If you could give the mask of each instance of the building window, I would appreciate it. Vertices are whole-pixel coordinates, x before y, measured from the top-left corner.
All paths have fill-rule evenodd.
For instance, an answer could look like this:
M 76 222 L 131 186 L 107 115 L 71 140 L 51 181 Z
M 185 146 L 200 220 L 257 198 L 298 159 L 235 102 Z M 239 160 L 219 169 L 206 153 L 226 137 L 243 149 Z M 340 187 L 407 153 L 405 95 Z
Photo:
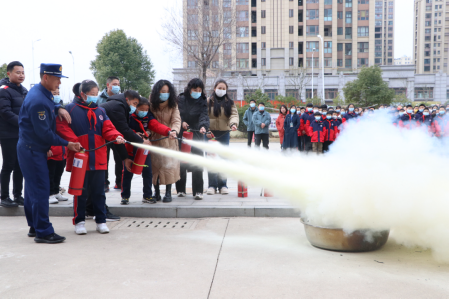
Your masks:
M 261 58 L 261 64 L 262 66 L 266 66 L 266 58 Z
M 312 90 L 310 89 L 306 89 L 306 98 L 309 99 L 313 98 L 313 97 L 317 96 L 317 89 L 313 89 L 313 96 L 312 94 Z
M 343 27 L 338 27 L 337 30 L 337 35 L 343 35 Z
M 294 43 L 293 42 L 289 42 L 289 48 L 292 49 L 294 48 Z
M 346 22 L 347 24 L 351 24 L 352 22 L 352 13 L 351 11 L 347 11 L 346 14 Z
M 261 10 L 261 18 L 266 18 L 266 10 Z
M 219 61 L 212 61 L 212 68 L 216 68 L 215 69 L 219 68 Z
M 315 57 L 313 58 L 307 58 L 306 61 L 306 66 L 307 68 L 311 68 L 312 66 L 312 60 L 313 62 L 313 67 L 319 67 L 319 58 Z
M 332 0 L 324 0 L 324 5 L 332 5 Z
M 289 33 L 292 34 L 294 33 L 294 27 L 293 26 L 289 26 Z
M 237 68 L 244 69 L 250 68 L 249 67 L 249 60 L 247 59 L 237 59 Z
M 338 43 L 337 46 L 337 50 L 338 52 L 343 51 L 343 43 Z
M 359 58 L 358 60 L 357 58 L 357 63 L 359 68 L 364 66 L 368 66 L 368 58 Z
M 294 15 L 294 13 L 293 9 L 289 9 L 289 16 L 291 19 Z
M 332 9 L 324 9 L 324 21 L 332 21 Z
M 369 0 L 358 0 L 358 4 L 369 4 Z
M 345 39 L 352 39 L 352 27 L 346 27 L 345 30 Z
M 237 37 L 249 37 L 249 27 L 237 27 L 237 31 L 236 33 Z
M 225 43 L 223 46 L 223 53 L 225 56 L 229 56 L 232 55 L 232 44 L 228 43 Z
M 358 37 L 368 37 L 369 35 L 369 27 L 367 26 L 365 27 L 360 27 L 356 28 L 358 29 Z
M 188 40 L 195 40 L 197 39 L 198 31 L 196 30 L 188 30 Z
M 270 99 L 271 100 L 275 100 L 275 98 L 278 94 L 278 90 L 274 89 L 265 89 L 265 93 Z
M 197 66 L 197 62 L 195 61 L 188 61 L 188 68 L 196 68 Z
M 198 0 L 188 0 L 187 3 L 187 7 L 190 8 L 196 8 L 194 7 L 198 6 Z
M 293 66 L 294 64 L 294 59 L 295 58 L 291 57 L 289 59 L 289 66 Z
M 415 87 L 415 99 L 433 99 L 433 87 Z M 429 70 L 430 72 L 430 67 Z
M 324 58 L 324 67 L 332 67 L 332 58 Z
M 307 10 L 306 15 L 306 20 L 318 20 L 319 18 L 319 10 Z
M 369 20 L 369 10 L 359 10 L 358 13 L 358 20 Z
M 430 71 L 430 66 L 424 66 L 424 71 Z
M 298 90 L 294 89 L 286 89 L 286 95 L 287 97 L 291 96 L 289 97 L 294 97 L 295 99 L 299 99 L 299 94 Z
M 369 51 L 369 43 L 367 42 L 358 42 L 358 53 L 368 53 Z
M 381 64 L 382 63 L 382 59 L 380 58 L 376 58 L 375 60 L 375 64 Z
M 348 7 L 352 7 L 352 0 L 345 0 L 345 6 Z
M 325 99 L 334 99 L 336 98 L 338 93 L 338 89 L 325 89 Z
M 324 41 L 324 53 L 332 53 L 332 42 L 330 41 Z
M 261 42 L 261 49 L 266 49 L 266 42 Z
M 236 5 L 248 5 L 249 3 L 248 2 L 250 1 L 246 0 L 236 0 Z
M 257 68 L 257 59 L 253 58 L 251 61 L 251 67 L 253 68 Z
M 247 43 L 237 43 L 236 45 L 237 53 L 249 53 L 249 44 Z
M 343 59 L 337 59 L 337 67 L 342 67 L 343 65 Z
M 337 19 L 343 19 L 343 11 L 338 11 L 337 14 Z
M 266 34 L 266 26 L 261 26 L 261 32 L 262 34 Z
M 345 68 L 352 68 L 352 59 L 346 59 L 345 62 Z
M 313 52 L 314 50 L 313 51 L 314 47 L 316 52 L 317 51 L 319 51 L 319 43 L 318 41 L 315 41 L 311 42 L 306 42 L 306 52 Z
M 249 21 L 249 15 L 248 11 L 238 11 L 237 14 L 237 20 L 241 22 L 245 22 Z
M 319 3 L 319 0 L 308 0 L 305 2 L 309 4 L 310 2 L 311 4 L 314 3 Z
M 352 55 L 352 43 L 346 43 L 345 46 L 345 55 Z
M 319 26 L 315 25 L 317 26 L 306 26 L 306 35 L 309 36 L 317 36 L 319 33 Z

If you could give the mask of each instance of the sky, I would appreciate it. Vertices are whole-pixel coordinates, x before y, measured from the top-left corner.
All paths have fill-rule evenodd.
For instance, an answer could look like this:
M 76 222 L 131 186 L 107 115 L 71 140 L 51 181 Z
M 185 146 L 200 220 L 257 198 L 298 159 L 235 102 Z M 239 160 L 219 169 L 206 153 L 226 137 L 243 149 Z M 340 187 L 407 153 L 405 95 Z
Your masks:
M 63 79 L 60 87 L 62 99 L 66 101 L 72 97 L 71 89 L 74 83 L 87 79 L 94 79 L 90 68 L 90 61 L 94 60 L 96 55 L 96 45 L 107 32 L 116 29 L 123 29 L 127 35 L 136 38 L 146 50 L 154 66 L 156 73 L 156 80 L 163 79 L 173 80 L 172 69 L 178 67 L 182 67 L 182 59 L 178 53 L 171 51 L 170 47 L 161 38 L 161 21 L 165 13 L 166 8 L 179 4 L 181 0 L 134 0 L 118 1 L 80 0 L 76 1 L 66 0 L 22 0 L 19 5 L 17 1 L 2 1 L 1 10 L 2 32 L 0 38 L 0 64 L 18 60 L 24 64 L 26 76 L 24 86 L 29 88 L 31 83 L 39 81 L 39 63 L 58 63 L 63 65 L 63 74 L 70 78 Z M 413 46 L 413 0 L 396 0 L 395 53 L 396 58 L 404 55 L 412 56 Z M 34 66 L 33 62 L 33 41 L 40 40 L 34 43 Z

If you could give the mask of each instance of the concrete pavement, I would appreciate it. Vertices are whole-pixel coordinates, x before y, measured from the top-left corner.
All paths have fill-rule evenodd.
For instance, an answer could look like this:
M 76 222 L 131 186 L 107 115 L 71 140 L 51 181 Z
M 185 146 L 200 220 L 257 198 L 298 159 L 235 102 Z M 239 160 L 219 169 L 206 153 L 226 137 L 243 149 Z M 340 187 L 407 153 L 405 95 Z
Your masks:
M 373 298 L 449 298 L 449 266 L 435 262 L 428 251 L 416 248 L 406 248 L 389 241 L 381 250 L 367 253 L 343 253 L 320 250 L 311 246 L 306 239 L 303 227 L 298 218 L 225 218 L 181 219 L 131 218 L 110 224 L 111 233 L 103 236 L 95 232 L 95 224 L 91 220 L 87 222 L 88 234 L 84 236 L 75 236 L 70 219 L 66 217 L 52 218 L 56 231 L 68 238 L 65 243 L 56 245 L 36 244 L 26 236 L 27 230 L 25 218 L 19 217 L 0 217 L 0 298 L 177 298 Z

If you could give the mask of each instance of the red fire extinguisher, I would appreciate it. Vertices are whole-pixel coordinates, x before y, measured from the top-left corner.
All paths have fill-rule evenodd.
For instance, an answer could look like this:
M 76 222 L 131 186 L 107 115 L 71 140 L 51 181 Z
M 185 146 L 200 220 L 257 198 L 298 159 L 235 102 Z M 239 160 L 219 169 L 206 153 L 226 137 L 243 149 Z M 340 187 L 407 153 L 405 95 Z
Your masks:
M 86 171 L 88 164 L 88 154 L 83 150 L 79 151 L 81 152 L 76 153 L 74 157 L 72 171 L 70 181 L 69 189 L 68 193 L 72 195 L 78 196 L 82 195 L 85 177 Z
M 183 142 L 182 141 L 181 150 L 182 152 L 187 153 L 191 153 L 191 147 L 190 145 Z M 193 132 L 192 132 L 189 130 L 183 132 L 183 139 L 192 140 L 193 140 Z
M 238 197 L 240 197 L 244 198 L 248 197 L 247 186 L 246 184 L 240 181 L 238 183 Z
M 264 189 L 264 197 L 273 197 L 273 195 L 270 190 L 269 192 L 267 189 Z
M 146 161 L 146 159 L 149 153 L 149 151 L 141 148 L 138 148 L 136 152 L 131 170 L 132 173 L 139 175 L 141 175 L 143 170 L 143 167 L 146 167 L 145 163 Z

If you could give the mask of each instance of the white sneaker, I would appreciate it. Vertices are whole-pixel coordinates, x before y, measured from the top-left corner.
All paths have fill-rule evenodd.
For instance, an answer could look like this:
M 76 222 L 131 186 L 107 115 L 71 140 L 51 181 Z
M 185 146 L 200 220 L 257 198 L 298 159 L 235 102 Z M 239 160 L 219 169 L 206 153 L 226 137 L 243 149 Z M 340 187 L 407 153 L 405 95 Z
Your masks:
M 68 198 L 65 197 L 60 194 L 56 194 L 58 195 L 55 195 L 55 198 L 59 201 L 68 201 Z
M 109 229 L 106 224 L 107 223 L 97 223 L 97 225 L 96 230 L 100 233 L 102 234 L 109 233 Z
M 221 187 L 220 193 L 223 195 L 228 195 L 229 193 L 229 191 L 227 187 L 223 187 L 222 189 Z
M 55 195 L 51 195 L 49 198 L 49 203 L 52 204 L 57 204 L 59 202 L 56 198 Z
M 176 195 L 179 197 L 185 197 L 186 195 L 186 193 L 182 192 L 180 192 Z
M 215 193 L 215 188 L 211 187 L 210 186 L 207 190 L 207 195 L 214 195 Z
M 202 200 L 203 198 L 203 194 L 201 193 L 197 193 L 194 198 L 196 200 Z
M 75 225 L 75 233 L 79 235 L 83 235 L 87 234 L 87 231 L 85 227 L 85 222 L 83 221 L 81 222 L 80 222 L 76 224 Z

